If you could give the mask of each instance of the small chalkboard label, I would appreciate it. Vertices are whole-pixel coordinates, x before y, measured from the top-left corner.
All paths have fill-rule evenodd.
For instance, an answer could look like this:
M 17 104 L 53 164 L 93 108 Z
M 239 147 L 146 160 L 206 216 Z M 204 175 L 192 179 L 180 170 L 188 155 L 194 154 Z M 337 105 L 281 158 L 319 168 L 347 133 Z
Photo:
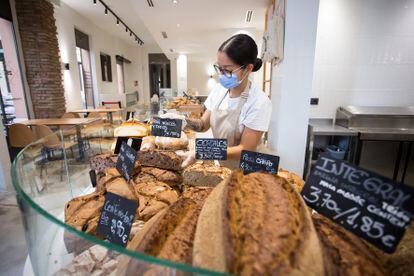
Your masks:
M 137 156 L 137 152 L 129 146 L 124 142 L 122 142 L 116 165 L 117 170 L 118 170 L 123 177 L 128 181 L 131 179 Z
M 227 139 L 216 139 L 207 138 L 203 139 L 195 139 L 196 159 L 199 160 L 227 160 Z
M 179 138 L 181 137 L 182 125 L 182 120 L 178 119 L 160 118 L 154 118 L 151 130 L 151 135 L 154 136 L 159 136 L 168 137 Z
M 414 188 L 393 181 L 377 174 L 355 166 L 343 161 L 326 156 L 321 156 L 315 166 L 301 193 L 306 203 L 316 211 L 382 250 L 388 253 L 393 253 L 411 221 L 414 211 Z
M 96 172 L 95 170 L 90 170 L 89 173 L 91 181 L 93 187 L 96 187 L 97 183 L 97 179 Z
M 136 201 L 130 200 L 109 192 L 107 192 L 105 196 L 105 200 L 99 220 L 97 228 L 97 233 L 110 242 L 116 244 L 126 247 L 131 229 L 139 203 Z
M 136 138 L 122 137 L 118 137 L 117 140 L 114 152 L 114 154 L 118 154 L 120 150 L 123 141 L 124 142 L 131 146 L 134 150 L 139 151 L 141 146 L 142 140 L 142 138 Z
M 277 156 L 261 153 L 244 150 L 241 153 L 240 163 L 239 167 L 243 170 L 244 174 L 247 174 L 253 172 L 265 172 L 275 174 L 278 172 L 278 167 L 280 158 Z

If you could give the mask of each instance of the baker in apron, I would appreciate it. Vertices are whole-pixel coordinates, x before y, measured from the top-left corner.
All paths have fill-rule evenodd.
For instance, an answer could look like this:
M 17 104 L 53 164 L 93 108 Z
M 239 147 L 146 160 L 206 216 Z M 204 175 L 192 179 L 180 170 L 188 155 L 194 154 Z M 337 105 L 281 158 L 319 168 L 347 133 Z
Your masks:
M 241 150 L 247 150 L 254 151 L 259 143 L 263 133 L 267 131 L 270 123 L 271 107 L 271 103 L 268 97 L 249 80 L 250 73 L 258 71 L 261 67 L 262 63 L 261 59 L 257 58 L 257 46 L 254 40 L 250 36 L 243 34 L 239 34 L 231 37 L 222 44 L 219 49 L 217 55 L 217 64 L 214 65 L 216 71 L 219 75 L 220 82 L 212 89 L 205 103 L 206 109 L 201 119 L 187 119 L 187 126 L 197 132 L 204 132 L 211 129 L 214 138 L 227 139 L 228 147 L 227 156 L 229 160 L 223 161 L 219 161 L 221 165 L 234 169 L 238 167 L 240 158 Z M 183 155 L 184 159 L 183 168 L 195 162 L 195 155 L 193 150 Z

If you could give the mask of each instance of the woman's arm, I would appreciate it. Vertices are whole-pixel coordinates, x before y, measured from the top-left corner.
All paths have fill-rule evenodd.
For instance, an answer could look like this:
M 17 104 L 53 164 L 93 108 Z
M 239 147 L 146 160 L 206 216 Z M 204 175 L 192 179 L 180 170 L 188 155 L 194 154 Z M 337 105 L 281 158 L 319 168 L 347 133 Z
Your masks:
M 210 127 L 210 118 L 211 112 L 208 110 L 206 110 L 201 118 L 202 119 L 194 119 L 188 118 L 186 119 L 187 125 L 189 128 L 197 132 L 203 132 L 207 131 Z
M 247 127 L 245 127 L 242 134 L 241 139 L 241 141 L 239 145 L 231 147 L 228 148 L 227 155 L 228 159 L 240 159 L 241 151 L 244 150 L 254 151 L 259 143 L 263 133 L 264 132 L 260 131 L 253 130 Z

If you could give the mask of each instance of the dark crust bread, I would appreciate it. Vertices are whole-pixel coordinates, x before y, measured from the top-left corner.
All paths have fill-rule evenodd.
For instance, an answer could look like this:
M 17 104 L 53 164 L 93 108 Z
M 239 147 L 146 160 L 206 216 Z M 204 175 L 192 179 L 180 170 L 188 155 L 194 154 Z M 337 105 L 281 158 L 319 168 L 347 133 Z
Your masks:
M 353 276 L 364 275 L 385 275 L 386 273 L 382 263 L 369 246 L 365 244 L 362 240 L 333 222 L 321 215 L 315 213 L 312 217 L 320 240 L 322 245 L 324 259 L 325 273 L 326 276 L 335 275 Z
M 154 151 L 140 151 L 138 154 L 138 161 L 144 166 L 155 167 L 168 170 L 177 171 L 181 171 L 182 158 L 173 151 L 165 151 L 158 150 Z

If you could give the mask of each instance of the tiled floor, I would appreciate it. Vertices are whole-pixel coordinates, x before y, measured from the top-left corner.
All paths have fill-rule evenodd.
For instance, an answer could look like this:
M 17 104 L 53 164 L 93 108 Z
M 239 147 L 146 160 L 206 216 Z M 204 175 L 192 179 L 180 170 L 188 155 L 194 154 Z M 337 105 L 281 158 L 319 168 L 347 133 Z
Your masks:
M 2 192 L 0 195 L 0 275 L 15 275 L 17 276 L 22 275 L 24 266 L 28 253 L 20 211 L 16 201 L 14 193 L 10 192 Z

